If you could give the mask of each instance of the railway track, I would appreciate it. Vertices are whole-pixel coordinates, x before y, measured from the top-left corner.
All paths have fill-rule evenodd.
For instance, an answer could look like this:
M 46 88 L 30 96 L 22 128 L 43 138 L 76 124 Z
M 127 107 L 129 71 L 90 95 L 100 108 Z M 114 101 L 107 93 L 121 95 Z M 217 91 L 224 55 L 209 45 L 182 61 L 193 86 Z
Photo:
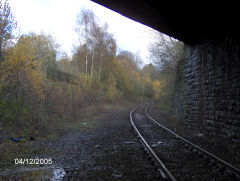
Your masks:
M 147 112 L 149 104 L 145 106 L 143 104 L 134 108 L 130 113 L 130 120 L 131 124 L 142 144 L 143 144 L 144 150 L 149 156 L 149 158 L 153 164 L 155 164 L 158 168 L 161 174 L 162 178 L 173 181 L 178 180 L 209 180 L 207 181 L 214 180 L 225 181 L 240 180 L 240 170 L 222 159 L 207 151 L 201 148 L 195 144 L 178 135 L 169 129 L 165 127 L 151 117 Z

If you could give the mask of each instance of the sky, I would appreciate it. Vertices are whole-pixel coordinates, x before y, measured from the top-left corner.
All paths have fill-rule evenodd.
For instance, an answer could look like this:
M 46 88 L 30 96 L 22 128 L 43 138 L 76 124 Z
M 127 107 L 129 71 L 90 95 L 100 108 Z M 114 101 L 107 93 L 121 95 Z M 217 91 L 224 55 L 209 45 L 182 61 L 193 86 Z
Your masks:
M 78 13 L 83 9 L 91 9 L 98 18 L 99 23 L 107 22 L 109 26 L 109 32 L 113 34 L 115 39 L 116 39 L 119 50 L 126 50 L 130 51 L 134 53 L 139 53 L 140 56 L 145 63 L 149 63 L 148 58 L 148 44 L 153 41 L 149 32 L 153 29 L 127 18 L 115 12 L 97 4 L 89 0 L 9 0 L 10 5 L 13 13 L 18 24 L 18 28 L 17 30 L 18 34 L 21 34 L 33 32 L 38 33 L 43 32 L 52 35 L 55 39 L 60 45 L 60 49 L 66 52 L 70 57 L 73 53 L 73 45 L 77 44 L 78 40 L 78 37 L 74 29 L 76 25 L 76 18 Z

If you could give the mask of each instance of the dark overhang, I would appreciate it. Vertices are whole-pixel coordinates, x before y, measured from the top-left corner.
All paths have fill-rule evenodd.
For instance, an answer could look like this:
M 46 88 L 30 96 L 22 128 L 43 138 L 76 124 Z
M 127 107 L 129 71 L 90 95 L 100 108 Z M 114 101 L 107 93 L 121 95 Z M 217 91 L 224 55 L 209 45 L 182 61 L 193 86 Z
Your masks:
M 182 1 L 178 1 L 177 3 L 173 1 L 169 1 L 165 2 L 160 0 L 92 0 L 95 2 L 106 7 L 115 11 L 129 18 L 151 27 L 161 32 L 180 40 L 187 44 L 191 45 L 195 45 L 204 41 L 209 40 L 216 40 L 221 39 L 231 34 L 238 35 L 240 30 L 239 25 L 238 4 L 224 1 L 218 1 L 214 4 L 209 2 L 204 4 L 203 1 L 191 1 L 191 3 Z

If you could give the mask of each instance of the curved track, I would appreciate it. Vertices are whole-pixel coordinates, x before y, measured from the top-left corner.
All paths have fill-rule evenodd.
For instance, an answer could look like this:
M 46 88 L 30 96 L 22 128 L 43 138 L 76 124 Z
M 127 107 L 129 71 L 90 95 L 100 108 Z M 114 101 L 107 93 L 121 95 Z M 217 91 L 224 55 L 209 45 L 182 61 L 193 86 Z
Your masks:
M 141 106 L 138 106 L 134 108 L 130 113 L 130 120 L 131 124 L 138 135 L 138 136 L 141 140 L 145 148 L 148 152 L 149 153 L 150 153 L 153 158 L 157 163 L 160 167 L 164 173 L 163 177 L 165 177 L 165 175 L 172 181 L 176 181 L 176 179 L 174 177 L 166 167 L 160 159 L 156 154 L 151 148 L 149 145 L 138 130 L 134 123 L 133 119 L 133 115 L 132 115 L 134 111 L 140 107 Z
M 195 167 L 195 171 L 198 170 L 202 170 L 200 174 L 210 175 L 208 180 L 218 180 L 218 178 L 222 178 L 222 176 L 215 177 L 216 172 L 224 172 L 225 176 L 221 180 L 225 179 L 238 180 L 240 174 L 240 170 L 222 159 L 203 149 L 193 143 L 178 135 L 169 129 L 165 127 L 158 122 L 153 119 L 147 112 L 149 104 L 148 103 L 144 110 L 144 122 L 139 121 L 139 120 L 135 114 L 139 114 L 139 110 L 142 109 L 143 105 L 140 105 L 134 108 L 130 113 L 130 121 L 132 126 L 143 144 L 145 149 L 158 166 L 160 168 L 163 178 L 167 178 L 169 180 L 176 180 L 177 177 L 180 180 L 186 180 L 187 176 L 180 176 L 182 172 L 186 171 L 188 168 Z M 154 136 L 150 136 L 155 132 L 155 137 L 161 138 L 162 133 L 162 138 L 166 136 L 167 132 L 167 143 L 173 142 L 174 147 L 170 150 L 165 150 L 161 148 L 158 148 L 150 144 L 154 138 Z M 162 153 L 167 153 L 171 155 L 171 151 L 176 152 L 172 154 L 173 159 L 177 160 L 176 154 L 179 153 L 182 160 L 182 165 L 177 162 L 171 163 L 165 159 Z M 188 157 L 194 157 L 193 160 L 187 159 L 182 159 L 183 156 Z M 185 162 L 188 161 L 191 166 L 184 170 L 184 166 L 189 164 Z M 209 167 L 215 167 L 214 174 L 212 172 Z M 150 120 L 154 125 L 148 125 L 147 121 Z M 171 164 L 173 165 L 178 164 L 178 167 L 174 168 Z M 145 126 L 150 128 L 145 129 L 143 124 L 145 124 Z M 161 132 L 157 133 L 160 126 Z M 191 149 L 185 150 L 186 146 Z M 177 176 L 175 179 L 174 174 L 178 175 Z M 194 159 L 197 160 L 194 164 Z M 194 174 L 190 177 L 195 177 Z M 203 157 L 204 158 L 200 158 L 199 155 Z M 207 159 L 207 166 L 205 163 Z M 173 171 L 179 169 L 177 172 Z M 191 175 L 191 173 L 188 174 Z

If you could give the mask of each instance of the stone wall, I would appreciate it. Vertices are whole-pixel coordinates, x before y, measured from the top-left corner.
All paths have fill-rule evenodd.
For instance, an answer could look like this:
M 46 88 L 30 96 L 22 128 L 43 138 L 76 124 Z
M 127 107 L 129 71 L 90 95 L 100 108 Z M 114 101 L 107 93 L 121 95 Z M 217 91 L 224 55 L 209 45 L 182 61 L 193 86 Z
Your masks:
M 240 141 L 240 59 L 239 44 L 230 38 L 220 42 L 208 42 L 194 47 L 190 47 L 185 51 L 186 56 L 184 64 L 184 93 L 183 104 L 184 120 L 187 125 L 193 127 L 200 127 L 205 132 L 209 134 L 226 137 L 234 141 Z

